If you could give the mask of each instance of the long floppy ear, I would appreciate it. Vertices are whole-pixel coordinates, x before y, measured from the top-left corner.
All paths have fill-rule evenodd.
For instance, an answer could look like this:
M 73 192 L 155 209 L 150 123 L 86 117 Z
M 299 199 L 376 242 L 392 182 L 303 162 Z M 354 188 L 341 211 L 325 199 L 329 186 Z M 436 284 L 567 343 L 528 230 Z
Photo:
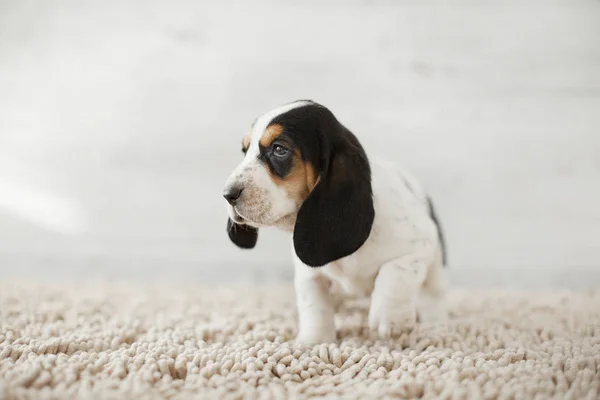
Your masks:
M 325 136 L 321 146 L 321 160 L 322 164 L 318 182 L 299 210 L 293 235 L 294 246 L 297 255 L 304 264 L 313 267 L 319 267 L 351 254 L 361 247 L 370 235 L 375 213 L 373 204 L 370 166 L 364 150 L 352 133 L 340 125 L 336 133 Z
M 227 229 L 228 235 L 231 241 L 237 246 L 243 249 L 250 249 L 254 248 L 257 242 L 258 234 L 258 229 L 247 225 L 242 224 L 238 224 L 234 222 L 228 217 L 227 225 Z

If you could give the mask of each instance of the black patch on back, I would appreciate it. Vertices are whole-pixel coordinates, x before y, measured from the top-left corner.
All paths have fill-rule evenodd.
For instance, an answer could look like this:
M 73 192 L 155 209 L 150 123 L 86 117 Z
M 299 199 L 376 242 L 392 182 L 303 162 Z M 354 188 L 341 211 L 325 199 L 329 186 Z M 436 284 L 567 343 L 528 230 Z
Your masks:
M 304 264 L 314 267 L 319 267 L 351 254 L 360 248 L 370 235 L 375 213 L 372 199 L 371 172 L 369 161 L 363 148 L 354 134 L 342 125 L 328 109 L 312 101 L 310 104 L 291 110 L 277 117 L 271 122 L 282 125 L 284 130 L 280 136 L 290 140 L 299 148 L 304 161 L 310 163 L 319 177 L 319 181 L 299 210 L 293 235 L 294 247 L 297 255 Z
M 440 243 L 442 250 L 442 257 L 443 265 L 446 266 L 447 264 L 447 251 L 444 234 L 443 230 L 435 209 L 432 199 L 428 196 L 427 198 L 429 206 L 430 214 L 431 219 L 433 220 L 437 227 Z

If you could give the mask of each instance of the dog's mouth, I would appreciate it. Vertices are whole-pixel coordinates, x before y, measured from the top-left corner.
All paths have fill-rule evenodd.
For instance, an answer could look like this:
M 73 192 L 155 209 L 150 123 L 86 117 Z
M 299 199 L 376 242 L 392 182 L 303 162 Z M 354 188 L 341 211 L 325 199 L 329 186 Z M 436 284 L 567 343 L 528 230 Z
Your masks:
M 236 223 L 237 224 L 244 224 L 244 220 L 239 215 L 235 215 L 232 219 L 232 221 Z
M 267 224 L 256 222 L 244 216 L 239 212 L 235 206 L 230 206 L 230 219 L 235 223 L 241 225 L 246 225 L 252 227 L 257 228 L 261 226 L 268 226 L 280 224 L 291 218 L 292 218 L 292 214 L 288 214 L 283 216 L 279 218 L 275 218 L 274 222 Z
M 230 216 L 230 217 L 232 220 L 234 222 L 238 224 L 243 224 L 245 220 L 244 219 L 237 211 L 234 206 L 231 208 L 232 212 Z
M 246 225 L 253 228 L 257 228 L 263 225 L 261 224 L 256 222 L 244 216 L 237 210 L 235 206 L 231 208 L 232 221 L 238 224 L 242 225 Z
M 251 223 L 251 221 L 240 214 L 238 210 L 237 210 L 235 206 L 234 206 L 232 207 L 231 208 L 231 217 L 232 221 L 238 224 L 247 225 L 247 224 Z

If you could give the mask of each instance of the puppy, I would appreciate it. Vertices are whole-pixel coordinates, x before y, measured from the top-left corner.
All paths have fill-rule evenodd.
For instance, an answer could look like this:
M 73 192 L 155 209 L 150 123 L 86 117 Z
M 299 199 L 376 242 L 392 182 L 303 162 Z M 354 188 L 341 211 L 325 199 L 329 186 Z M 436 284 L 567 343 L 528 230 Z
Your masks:
M 339 122 L 329 109 L 312 101 L 303 100 L 283 105 L 264 114 L 256 120 L 242 142 L 244 158 L 227 180 L 224 191 L 228 212 L 227 232 L 232 242 L 241 248 L 250 249 L 256 245 L 259 227 L 276 227 L 291 233 L 295 273 L 294 282 L 299 322 L 297 341 L 308 344 L 332 342 L 337 339 L 334 318 L 335 306 L 331 291 L 336 287 L 349 296 L 370 296 L 369 325 L 382 340 L 416 324 L 417 310 L 422 321 L 440 320 L 446 318 L 443 306 L 445 251 L 443 235 L 431 200 L 417 180 L 394 162 L 368 157 L 356 136 Z

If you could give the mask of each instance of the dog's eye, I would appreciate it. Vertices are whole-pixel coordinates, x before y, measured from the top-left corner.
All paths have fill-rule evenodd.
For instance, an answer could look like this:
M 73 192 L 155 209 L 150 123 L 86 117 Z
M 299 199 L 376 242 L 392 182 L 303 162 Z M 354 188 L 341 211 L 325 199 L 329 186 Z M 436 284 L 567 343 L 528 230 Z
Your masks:
M 285 148 L 280 145 L 275 145 L 273 148 L 273 155 L 275 155 L 277 157 L 285 157 L 288 155 L 289 151 L 289 150 Z

